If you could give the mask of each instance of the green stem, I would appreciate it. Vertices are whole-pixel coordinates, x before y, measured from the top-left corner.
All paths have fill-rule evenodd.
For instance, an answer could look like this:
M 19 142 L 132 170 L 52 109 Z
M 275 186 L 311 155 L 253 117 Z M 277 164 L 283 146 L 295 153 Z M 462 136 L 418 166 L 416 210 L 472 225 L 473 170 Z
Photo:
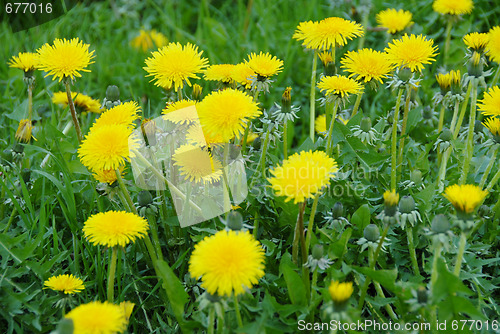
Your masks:
M 471 95 L 472 96 L 471 101 L 471 105 L 469 121 L 468 135 L 466 145 L 464 161 L 462 168 L 462 173 L 458 184 L 464 184 L 466 181 L 470 166 L 470 162 L 472 158 L 474 146 L 474 139 L 473 141 L 474 133 L 474 129 L 476 117 L 476 109 L 477 93 L 478 79 L 473 78 L 473 83 Z
M 465 232 L 461 232 L 459 247 L 454 270 L 454 275 L 458 277 L 459 277 L 462 262 L 465 249 L 466 241 L 466 236 Z
M 361 93 L 357 94 L 357 96 L 353 109 L 351 116 L 351 118 L 356 115 L 360 105 L 361 99 L 364 93 L 364 89 Z
M 294 237 L 292 245 L 292 259 L 295 264 L 298 264 L 298 260 L 299 244 L 301 238 L 300 236 L 301 232 L 303 236 L 303 219 L 306 202 L 302 202 L 304 203 L 299 203 L 299 210 L 296 224 L 294 233 Z M 302 226 L 302 230 L 300 229 Z
M 409 85 L 408 84 L 406 91 L 406 98 L 404 110 L 402 128 L 400 136 L 399 151 L 399 155 L 397 164 L 398 166 L 398 172 L 401 173 L 402 168 L 403 156 L 405 141 L 405 137 L 408 118 L 410 106 L 411 96 L 411 89 Z
M 305 249 L 306 255 L 308 255 L 308 251 L 310 247 L 311 239 L 313 232 L 315 214 L 317 209 L 320 194 L 319 193 L 315 195 L 314 201 L 311 210 L 309 221 L 307 234 L 306 238 Z
M 310 301 L 314 303 L 314 300 L 316 295 L 316 291 L 318 276 L 318 268 L 315 268 L 315 269 L 313 272 L 311 284 L 311 286 Z M 314 321 L 315 308 L 312 308 L 310 317 L 311 321 Z
M 284 120 L 283 129 L 283 145 L 284 159 L 286 160 L 288 157 L 288 122 L 290 122 L 286 119 Z
M 316 83 L 317 61 L 317 51 L 315 51 L 313 55 L 312 69 L 311 76 L 311 80 L 310 101 L 310 137 L 313 142 L 314 142 L 315 126 L 315 103 Z
M 148 214 L 147 217 L 148 217 L 148 221 L 150 225 L 150 229 L 153 237 L 153 244 L 157 255 L 159 260 L 163 260 L 163 254 L 162 256 L 161 246 L 158 234 L 158 227 L 157 225 L 155 216 L 152 214 Z
M 80 144 L 83 140 L 83 138 L 80 126 L 73 101 L 72 96 L 69 80 L 68 78 L 65 78 L 64 82 L 67 95 L 68 103 L 72 117 L 73 122 L 77 135 L 78 141 Z
M 438 129 L 438 133 L 440 133 L 441 132 L 443 128 L 445 112 L 446 108 L 446 105 L 443 101 L 441 108 L 439 116 Z
M 336 116 L 338 108 L 340 102 L 339 102 L 337 98 L 334 103 L 332 112 L 331 113 L 331 118 L 329 124 L 329 130 L 326 139 L 327 143 L 326 150 L 326 154 L 330 156 L 332 155 L 333 147 L 333 130 L 336 118 Z M 327 114 L 328 116 L 328 111 Z
M 114 283 L 116 270 L 117 258 L 117 246 L 111 248 L 111 255 L 109 263 L 108 271 L 107 294 L 107 300 L 111 303 L 115 302 L 114 301 Z
M 401 87 L 398 92 L 398 95 L 394 112 L 394 117 L 391 138 L 391 190 L 396 190 L 396 166 L 397 160 L 396 162 L 397 146 L 396 148 L 397 140 L 397 127 L 399 116 L 399 109 L 401 101 L 403 90 Z
M 411 259 L 413 269 L 414 273 L 416 276 L 420 276 L 420 273 L 414 244 L 413 231 L 413 227 L 409 224 L 406 225 L 406 230 L 408 241 L 409 251 Z
M 28 84 L 28 118 L 31 122 L 32 117 L 33 103 L 33 86 L 32 84 Z
M 208 334 L 213 334 L 214 332 L 215 313 L 215 307 L 213 304 L 210 308 L 209 313 L 208 327 L 207 328 Z
M 133 213 L 137 215 L 138 213 L 133 202 L 129 192 L 125 185 L 120 173 L 121 172 L 117 169 L 115 172 L 116 174 L 118 184 L 126 200 L 128 205 Z
M 7 233 L 7 232 L 12 224 L 14 220 L 15 216 L 16 218 L 17 209 L 18 208 L 14 207 L 8 221 L 6 226 L 3 231 L 3 234 Z
M 441 255 L 442 247 L 441 243 L 439 243 L 436 247 L 435 252 L 434 250 L 434 255 L 432 267 L 431 280 L 431 294 L 434 290 L 434 286 L 437 281 L 438 276 L 437 263 L 438 260 Z
M 496 157 L 500 149 L 500 145 L 496 145 L 496 148 L 493 149 L 493 154 L 487 167 L 482 177 L 480 182 L 479 187 L 480 188 L 482 189 L 485 184 L 489 174 L 493 166 L 496 161 Z
M 388 304 L 384 306 L 386 310 L 389 315 L 394 321 L 398 321 L 398 318 L 391 306 L 391 305 Z M 382 298 L 386 298 L 386 297 L 379 282 L 375 281 L 374 280 L 374 285 L 378 295 Z M 369 258 L 369 265 L 371 266 L 374 261 L 373 255 L 373 249 L 369 247 L 369 254 L 368 252 Z M 373 264 L 374 266 L 377 264 Z
M 468 101 L 470 97 L 471 91 L 474 84 L 473 81 L 475 80 L 470 80 L 465 97 L 465 99 L 463 102 L 458 121 L 456 126 L 453 132 L 453 139 L 457 138 L 464 118 L 467 106 L 468 106 Z
M 381 248 L 389 229 L 389 225 L 386 225 L 380 239 L 374 254 L 372 263 L 370 265 L 370 269 L 374 270 Z M 365 277 L 365 282 L 362 288 L 358 305 L 358 310 L 360 311 L 363 309 L 364 303 L 369 285 L 371 280 L 369 277 Z
M 243 327 L 243 324 L 241 315 L 239 307 L 238 299 L 236 295 L 234 294 L 233 293 L 234 304 L 236 316 L 238 324 L 238 327 L 241 328 Z
M 495 174 L 493 177 L 493 178 L 488 185 L 486 189 L 487 191 L 491 191 L 491 190 L 496 184 L 500 178 L 500 168 Z
M 497 83 L 499 79 L 500 75 L 500 65 L 497 69 L 497 70 L 492 80 L 490 87 L 494 87 Z
M 248 120 L 245 128 L 244 135 L 242 141 L 242 148 L 241 150 L 242 154 L 245 154 L 246 152 L 247 143 L 249 132 L 251 126 L 251 122 L 252 121 Z
M 446 66 L 448 62 L 449 54 L 450 43 L 451 37 L 451 32 L 453 23 L 452 20 L 451 15 L 448 19 L 448 21 L 446 29 L 446 33 L 444 51 L 444 65 Z
M 178 89 L 177 91 L 178 95 L 178 101 L 180 101 L 184 98 L 183 97 L 182 89 Z

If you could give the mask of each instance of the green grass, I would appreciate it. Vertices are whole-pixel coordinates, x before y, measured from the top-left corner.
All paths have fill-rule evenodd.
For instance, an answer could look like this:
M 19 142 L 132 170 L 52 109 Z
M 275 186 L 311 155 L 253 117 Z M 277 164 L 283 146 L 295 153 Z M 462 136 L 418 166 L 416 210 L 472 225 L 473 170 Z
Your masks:
M 368 255 L 356 242 L 363 237 L 363 230 L 370 222 L 384 228 L 377 215 L 383 208 L 382 194 L 390 185 L 390 137 L 383 136 L 374 146 L 365 145 L 352 135 L 351 126 L 359 125 L 363 115 L 370 117 L 375 129 L 384 134 L 390 131 L 389 113 L 394 106 L 397 94 L 382 86 L 378 91 L 367 90 L 361 102 L 360 111 L 346 126 L 337 123 L 334 133 L 335 156 L 342 173 L 320 198 L 314 220 L 316 228 L 311 245 L 322 244 L 333 265 L 319 276 L 316 297 L 309 301 L 303 270 L 291 261 L 291 248 L 298 207 L 273 194 L 264 178 L 258 177 L 259 193 L 252 192 L 239 210 L 246 224 L 260 226 L 255 234 L 266 250 L 266 274 L 252 290 L 241 298 L 240 305 L 246 333 L 296 332 L 298 319 L 327 322 L 340 314 L 332 311 L 327 288 L 332 279 L 354 282 L 354 293 L 341 319 L 346 322 L 366 319 L 391 321 L 389 306 L 401 322 L 431 322 L 436 308 L 438 321 L 469 319 L 499 321 L 500 208 L 498 204 L 500 187 L 495 185 L 484 204 L 494 211 L 475 220 L 477 228 L 468 239 L 460 278 L 453 275 L 460 234 L 458 227 L 451 229 L 450 245 L 433 268 L 434 248 L 426 234 L 435 215 L 454 212 L 447 200 L 439 193 L 435 183 L 438 171 L 437 154 L 433 147 L 438 137 L 437 128 L 423 123 L 422 112 L 427 107 L 440 111 L 431 101 L 438 88 L 434 75 L 443 70 L 440 55 L 437 61 L 426 67 L 414 108 L 410 111 L 402 172 L 398 174 L 402 182 L 410 179 L 410 171 L 417 169 L 423 173 L 422 188 L 397 188 L 400 195 L 413 195 L 422 218 L 413 231 L 421 276 L 413 274 L 405 231 L 394 224 L 389 230 L 387 252 L 381 252 L 375 270 L 369 266 Z M 361 21 L 362 5 L 354 1 L 357 12 L 353 13 L 350 2 L 334 5 L 338 1 L 254 1 L 248 15 L 246 1 L 203 1 L 116 0 L 79 4 L 59 19 L 13 34 L 4 21 L 0 25 L 0 123 L 0 152 L 16 146 L 15 133 L 20 119 L 26 118 L 27 94 L 21 71 L 6 66 L 7 59 L 21 51 L 36 51 L 40 46 L 57 38 L 80 37 L 96 53 L 95 63 L 72 86 L 72 90 L 103 100 L 108 85 L 118 85 L 122 101 L 134 100 L 141 105 L 144 118 L 157 117 L 166 104 L 165 94 L 146 77 L 144 61 L 150 54 L 133 49 L 129 43 L 142 27 L 163 32 L 171 42 L 195 43 L 211 63 L 240 63 L 251 52 L 269 52 L 284 61 L 284 69 L 275 79 L 268 94 L 260 94 L 259 101 L 262 109 L 269 110 L 276 101 L 279 105 L 284 87 L 292 86 L 292 103 L 301 108 L 291 130 L 291 153 L 311 149 L 325 149 L 320 140 L 313 144 L 309 139 L 309 97 L 312 54 L 303 50 L 299 42 L 291 38 L 299 22 L 337 16 Z M 69 111 L 51 104 L 51 93 L 65 90 L 62 84 L 37 72 L 34 96 L 35 141 L 24 146 L 24 154 L 12 163 L 12 154 L 8 151 L 1 167 L 0 242 L 0 333 L 48 333 L 55 329 L 61 318 L 60 294 L 43 288 L 43 281 L 54 275 L 71 273 L 85 280 L 86 290 L 66 300 L 66 311 L 82 303 L 106 299 L 107 266 L 110 250 L 91 245 L 83 236 L 82 226 L 93 213 L 124 209 L 115 187 L 106 195 L 96 189 L 97 183 L 79 160 L 76 152 L 78 145 L 73 128 L 66 137 L 61 131 L 71 119 Z M 158 231 L 165 260 L 157 274 L 142 242 L 138 242 L 119 252 L 115 291 L 115 301 L 129 300 L 136 304 L 128 329 L 130 333 L 171 333 L 206 330 L 211 305 L 201 308 L 206 301 L 200 283 L 189 275 L 188 260 L 195 244 L 224 226 L 218 218 L 181 230 L 173 206 L 168 199 L 165 206 L 158 205 Z M 431 37 L 442 50 L 446 22 L 432 10 L 432 0 L 401 2 L 375 0 L 371 2 L 367 27 L 376 27 L 375 14 L 382 9 L 396 7 L 412 11 L 414 24 L 409 31 Z M 500 9 L 483 0 L 475 2 L 474 13 L 465 16 L 453 29 L 448 70 L 457 68 L 466 73 L 462 35 L 472 31 L 486 32 L 500 21 Z M 479 184 L 491 154 L 484 144 L 489 135 L 484 131 L 485 139 L 476 141 L 468 183 Z M 457 140 L 448 165 L 446 184 L 458 183 L 465 140 Z M 344 205 L 344 217 L 351 223 L 340 231 L 328 226 L 323 218 L 339 200 Z M 384 32 L 368 30 L 363 46 L 383 51 L 388 40 Z M 232 298 L 216 305 L 224 305 L 225 327 L 222 332 L 234 332 L 237 325 Z M 283 162 L 282 143 L 278 141 L 271 145 L 265 162 L 267 169 Z M 432 273 L 438 273 L 435 291 L 425 304 L 417 304 L 414 294 L 423 286 L 428 294 Z M 359 295 L 367 277 L 379 285 L 386 297 L 381 296 L 374 284 L 369 287 L 364 308 L 358 312 Z M 133 182 L 129 169 L 126 184 L 135 202 L 140 189 Z M 359 40 L 355 39 L 337 51 L 337 62 L 347 50 L 357 50 Z M 87 133 L 96 115 L 81 115 L 83 133 Z M 196 80 L 203 88 L 204 95 L 216 88 L 214 83 Z M 307 203 L 304 218 L 308 225 L 313 200 Z M 51 156 L 47 167 L 39 167 L 47 153 Z M 29 180 L 22 177 L 22 168 L 32 171 Z M 248 165 L 248 177 L 254 174 L 256 163 Z M 325 108 L 316 103 L 316 114 L 323 114 Z M 451 111 L 447 111 L 445 125 L 451 121 Z M 478 97 L 482 98 L 485 87 L 480 86 Z M 491 63 L 488 68 L 496 71 L 498 64 Z M 189 97 L 192 88 L 188 87 L 183 92 Z M 354 101 L 352 97 L 345 109 L 351 108 Z M 490 174 L 499 170 L 496 162 Z M 259 150 L 251 156 L 258 161 Z M 463 125 L 469 124 L 467 112 Z

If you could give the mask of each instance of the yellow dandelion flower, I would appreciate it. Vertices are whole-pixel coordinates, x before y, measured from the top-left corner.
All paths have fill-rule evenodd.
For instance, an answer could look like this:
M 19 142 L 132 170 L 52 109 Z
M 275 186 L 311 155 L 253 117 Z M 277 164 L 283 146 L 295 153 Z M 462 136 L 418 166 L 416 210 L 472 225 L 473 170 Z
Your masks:
M 361 93 L 363 89 L 362 85 L 355 80 L 341 75 L 334 76 L 323 76 L 317 86 L 326 96 L 339 96 L 342 98 L 347 98 L 351 94 L 357 94 Z
M 39 57 L 39 62 L 38 69 L 48 72 L 47 76 L 52 75 L 54 80 L 59 77 L 59 82 L 65 78 L 71 78 L 72 80 L 76 77 L 81 77 L 80 72 L 91 72 L 86 67 L 94 62 L 92 60 L 95 56 L 93 51 L 89 52 L 89 44 L 85 44 L 77 38 L 70 39 L 72 40 L 60 39 L 55 39 L 52 46 L 47 43 L 37 50 Z
M 84 234 L 88 241 L 95 245 L 100 245 L 108 247 L 120 246 L 124 247 L 129 243 L 134 243 L 136 239 L 140 239 L 147 235 L 148 225 L 147 221 L 143 218 L 133 213 L 122 211 L 107 211 L 109 212 L 95 214 L 88 218 L 84 225 L 83 230 Z
M 96 301 L 78 306 L 71 311 L 64 317 L 73 320 L 74 334 L 114 334 L 125 331 L 127 322 L 124 313 L 123 308 L 118 305 L 115 305 L 108 302 L 101 303 L 101 302 Z
M 330 17 L 317 22 L 309 22 L 301 24 L 294 35 L 295 39 L 303 41 L 302 45 L 306 46 L 307 48 L 321 50 L 327 50 L 339 46 L 343 46 L 347 44 L 347 40 L 351 40 L 364 35 L 363 27 L 358 23 L 338 17 Z
M 301 45 L 309 49 L 314 49 L 313 44 L 314 46 L 313 41 L 312 37 L 313 37 L 315 33 L 317 28 L 318 22 L 316 22 L 310 21 L 300 22 L 293 36 L 291 37 L 299 41 L 303 41 Z
M 451 85 L 451 73 L 449 72 L 447 73 L 440 73 L 436 75 L 436 80 L 442 91 L 442 92 L 446 92 L 450 89 Z
M 271 171 L 272 177 L 267 179 L 270 183 L 277 196 L 286 196 L 285 202 L 287 202 L 293 199 L 295 203 L 301 203 L 309 198 L 313 198 L 316 194 L 321 192 L 324 187 L 329 185 L 331 179 L 338 170 L 335 160 L 327 156 L 325 152 L 319 151 L 309 152 L 302 151 L 291 156 L 280 165 Z
M 87 112 L 100 113 L 102 110 L 100 101 L 92 99 L 91 97 L 81 93 L 73 92 L 71 94 L 74 104 L 77 109 L 83 112 Z M 67 107 L 69 102 L 68 101 L 66 92 L 55 92 L 52 97 L 52 101 L 54 104 L 61 105 L 64 107 Z
M 53 276 L 46 280 L 44 283 L 45 288 L 51 289 L 55 291 L 60 291 L 66 294 L 72 294 L 80 292 L 85 289 L 84 285 L 82 280 L 72 275 L 67 275 L 63 275 Z
M 489 38 L 486 50 L 487 55 L 489 56 L 490 60 L 495 62 L 500 63 L 500 26 L 496 26 L 492 28 L 491 28 L 489 32 L 488 31 Z
M 95 121 L 91 128 L 92 129 L 103 126 L 108 125 L 124 125 L 130 128 L 134 127 L 134 123 L 139 117 L 138 113 L 140 113 L 141 109 L 137 102 L 130 101 L 128 102 L 122 103 L 108 110 L 101 114 L 99 118 Z
M 181 175 L 190 182 L 201 183 L 211 183 L 219 181 L 222 176 L 222 165 L 218 160 L 212 157 L 209 151 L 198 146 L 194 146 L 187 144 L 189 145 L 183 145 L 178 148 L 172 158 L 175 162 L 174 164 L 179 167 Z
M 369 82 L 373 80 L 382 83 L 382 79 L 386 78 L 393 69 L 394 67 L 387 58 L 387 54 L 366 48 L 356 51 L 348 51 L 342 59 L 341 62 L 343 68 L 350 73 L 349 77 L 353 77 L 359 80 L 363 79 L 365 83 Z
M 469 215 L 473 213 L 477 207 L 481 204 L 488 194 L 488 191 L 484 190 L 475 185 L 470 185 L 452 185 L 447 187 L 442 195 L 452 204 L 459 215 Z
M 210 237 L 206 237 L 196 245 L 189 261 L 189 269 L 191 276 L 197 278 L 201 276 L 202 283 L 201 286 L 207 290 L 210 294 L 216 294 L 220 296 L 229 296 L 233 293 L 237 295 L 244 293 L 246 288 L 250 288 L 259 282 L 257 281 L 264 276 L 264 267 L 265 253 L 260 243 L 248 231 L 242 232 L 229 231 L 223 230 Z
M 319 55 L 318 55 L 321 61 L 325 67 L 329 64 L 334 62 L 333 55 L 331 52 L 327 51 L 322 51 L 324 52 L 319 53 Z
M 184 124 L 189 125 L 195 123 L 199 121 L 198 115 L 196 107 L 197 102 L 193 100 L 184 100 L 186 99 L 171 103 L 167 103 L 166 107 L 162 112 L 164 119 L 177 124 L 182 125 Z
M 484 94 L 483 99 L 478 101 L 478 108 L 484 115 L 489 116 L 500 116 L 500 86 L 495 86 L 488 89 Z
M 413 73 L 417 70 L 421 72 L 425 64 L 429 64 L 436 59 L 432 58 L 437 55 L 437 46 L 433 46 L 433 40 L 421 35 L 417 36 L 413 34 L 409 36 L 406 33 L 402 38 L 395 40 L 389 44 L 385 51 L 388 55 L 388 58 L 394 65 L 408 67 Z
M 472 0 L 434 0 L 432 7 L 434 11 L 440 14 L 458 15 L 467 14 L 471 13 L 474 6 Z
M 338 304 L 342 304 L 348 301 L 354 291 L 352 282 L 347 282 L 341 283 L 338 281 L 332 281 L 328 289 L 331 297 L 334 302 Z
M 496 137 L 500 138 L 500 118 L 496 117 L 491 117 L 482 123 L 490 132 L 491 132 L 494 137 Z
M 204 79 L 211 81 L 219 81 L 227 84 L 233 82 L 233 70 L 235 65 L 231 64 L 219 64 L 217 65 L 210 65 L 204 72 Z
M 468 34 L 463 37 L 463 41 L 466 46 L 471 49 L 478 52 L 482 52 L 485 48 L 487 46 L 489 39 L 489 35 L 486 33 L 482 33 L 474 32 Z
M 145 52 L 150 49 L 154 47 L 159 48 L 164 46 L 169 42 L 165 35 L 154 30 L 148 30 L 148 31 L 141 29 L 139 35 L 132 39 L 130 43 L 132 47 L 137 48 L 135 49 L 140 49 Z
M 263 53 L 262 51 L 257 55 L 256 53 L 252 53 L 248 56 L 248 60 L 245 61 L 248 66 L 259 76 L 266 78 L 270 77 L 277 74 L 281 72 L 283 67 L 283 61 L 268 53 Z
M 379 26 L 387 29 L 390 34 L 394 34 L 398 32 L 402 31 L 413 24 L 412 19 L 412 13 L 408 11 L 401 9 L 397 10 L 392 8 L 391 9 L 387 9 L 380 12 L 376 15 L 376 20 Z
M 117 170 L 109 169 L 104 169 L 102 170 L 98 170 L 94 171 L 93 175 L 94 177 L 98 182 L 112 184 L 117 180 L 116 171 Z M 117 169 L 119 169 L 121 176 L 123 176 L 124 166 L 121 166 Z
M 187 132 L 186 137 L 189 143 L 193 145 L 202 147 L 207 146 L 212 146 L 223 145 L 225 142 L 222 137 L 219 133 L 213 134 L 203 129 L 202 126 L 195 125 L 190 127 Z
M 395 206 L 398 204 L 399 200 L 399 194 L 394 190 L 391 191 L 387 190 L 383 193 L 384 203 L 387 206 Z
M 36 139 L 32 134 L 33 126 L 31 120 L 27 119 L 22 119 L 19 123 L 18 129 L 16 130 L 15 137 L 19 142 L 23 142 L 28 143 L 30 142 L 31 138 Z
M 167 89 L 174 88 L 175 92 L 184 87 L 184 82 L 191 86 L 189 78 L 198 79 L 197 74 L 202 72 L 208 63 L 208 59 L 202 57 L 203 51 L 198 52 L 198 47 L 190 43 L 188 43 L 184 46 L 179 43 L 169 43 L 168 45 L 161 48 L 157 51 L 153 52 L 151 57 L 145 60 L 147 66 L 143 68 L 149 73 L 147 76 L 153 76 L 152 81 L 156 80 L 155 85 Z
M 25 72 L 30 72 L 36 69 L 39 63 L 39 57 L 37 53 L 24 52 L 20 52 L 17 56 L 13 56 L 9 61 L 8 63 L 9 67 L 16 68 L 23 70 Z
M 327 115 L 323 114 L 317 117 L 315 121 L 315 129 L 317 133 L 322 135 L 326 135 L 327 128 L 326 127 L 326 116 Z
M 241 134 L 244 131 L 246 123 L 262 114 L 258 106 L 251 96 L 241 91 L 233 89 L 225 89 L 225 90 L 213 92 L 205 97 L 197 106 L 198 115 L 204 131 L 206 131 L 212 136 L 219 134 L 225 142 L 229 142 L 232 138 Z
M 252 80 L 257 74 L 256 73 L 247 63 L 239 63 L 233 67 L 232 78 L 234 81 L 242 85 L 245 89 L 249 89 L 251 88 Z
M 126 323 L 128 323 L 131 315 L 135 306 L 135 304 L 129 301 L 124 301 L 119 304 L 120 308 L 122 308 L 124 315 Z
M 82 164 L 91 170 L 96 171 L 112 169 L 115 170 L 125 164 L 125 161 L 130 161 L 129 144 L 132 150 L 137 144 L 137 139 L 131 136 L 133 130 L 125 125 L 121 124 L 117 125 L 103 125 L 98 127 L 94 127 L 85 138 L 78 150 L 79 157 Z

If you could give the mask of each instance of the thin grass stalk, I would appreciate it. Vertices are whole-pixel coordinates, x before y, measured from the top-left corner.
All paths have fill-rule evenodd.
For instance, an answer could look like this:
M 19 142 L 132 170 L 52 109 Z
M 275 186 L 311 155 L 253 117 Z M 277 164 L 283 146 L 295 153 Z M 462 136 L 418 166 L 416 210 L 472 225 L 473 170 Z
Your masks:
M 474 147 L 474 129 L 476 117 L 476 109 L 477 95 L 478 79 L 473 78 L 473 83 L 471 95 L 472 96 L 471 101 L 471 105 L 469 121 L 468 134 L 466 145 L 464 161 L 462 168 L 462 172 L 461 176 L 459 180 L 459 184 L 464 184 L 466 181 L 470 166 L 470 162 L 472 158 Z

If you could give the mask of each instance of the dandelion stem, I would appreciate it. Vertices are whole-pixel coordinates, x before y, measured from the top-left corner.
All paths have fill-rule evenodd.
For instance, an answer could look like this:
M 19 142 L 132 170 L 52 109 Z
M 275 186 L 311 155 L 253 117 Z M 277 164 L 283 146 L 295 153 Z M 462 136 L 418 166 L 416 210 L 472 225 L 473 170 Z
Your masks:
M 379 240 L 379 242 L 373 256 L 373 260 L 370 266 L 370 269 L 374 269 L 381 249 L 384 241 L 389 229 L 389 225 L 386 225 L 382 234 Z M 358 310 L 360 311 L 363 309 L 364 303 L 369 285 L 370 283 L 370 278 L 366 276 L 364 284 L 362 288 L 358 305 Z
M 284 159 L 286 160 L 288 157 L 288 121 L 289 123 L 288 119 L 285 118 L 284 120 L 283 129 L 283 145 Z
M 482 177 L 480 182 L 479 187 L 480 188 L 482 189 L 485 184 L 489 174 L 492 168 L 496 161 L 496 157 L 500 149 L 500 145 L 496 145 L 496 148 L 493 149 L 493 154 L 487 167 Z
M 133 213 L 137 215 L 138 213 L 132 200 L 129 192 L 126 187 L 122 178 L 119 170 L 118 169 L 114 172 L 116 172 L 117 181 L 120 188 L 126 200 L 128 205 Z
M 386 307 L 385 308 L 392 320 L 397 321 L 398 321 L 398 318 L 391 306 L 392 305 L 388 304 L 384 306 Z M 386 297 L 379 282 L 375 281 L 374 280 L 374 285 L 378 295 L 382 298 L 386 298 Z M 369 257 L 369 261 L 370 267 L 374 261 L 373 262 L 373 257 L 374 253 L 372 248 L 369 248 L 369 254 L 368 252 Z
M 28 118 L 31 122 L 32 117 L 33 103 L 33 86 L 32 84 L 28 84 L 27 91 L 28 89 Z
M 445 36 L 446 35 L 445 39 L 444 54 L 444 65 L 446 66 L 448 62 L 449 54 L 450 43 L 451 37 L 451 32 L 453 24 L 451 15 L 448 19 Z
M 213 304 L 209 311 L 208 327 L 207 328 L 208 334 L 213 334 L 214 332 L 215 313 L 215 307 Z
M 239 307 L 238 299 L 236 295 L 234 294 L 233 293 L 234 304 L 236 316 L 239 328 L 243 327 L 243 324 L 241 315 Z
M 473 155 L 474 143 L 473 136 L 474 138 L 474 130 L 476 115 L 476 107 L 477 95 L 478 79 L 474 78 L 473 83 L 471 95 L 472 96 L 471 100 L 471 104 L 469 122 L 468 135 L 466 144 L 464 162 L 462 168 L 462 173 L 458 184 L 463 184 L 466 182 L 471 160 Z
M 331 156 L 333 149 L 333 128 L 335 123 L 336 115 L 339 103 L 337 99 L 334 103 L 333 107 L 333 111 L 331 113 L 331 118 L 329 124 L 329 130 L 326 139 L 327 140 L 326 153 L 327 155 Z M 328 112 L 327 110 L 327 114 L 328 116 Z
M 486 189 L 487 191 L 491 191 L 491 190 L 496 184 L 500 178 L 500 168 L 495 174 L 493 177 L 493 178 L 488 185 Z
M 498 66 L 497 70 L 492 80 L 490 87 L 494 87 L 497 83 L 499 79 L 500 75 L 500 66 Z
M 178 101 L 181 101 L 183 98 L 182 88 L 181 90 L 180 87 L 177 91 L 178 95 Z
M 353 109 L 351 116 L 351 118 L 356 115 L 360 105 L 361 99 L 364 93 L 364 91 L 360 92 L 362 93 L 357 94 L 357 96 Z
M 83 138 L 80 126 L 76 112 L 74 103 L 72 97 L 72 96 L 69 79 L 67 77 L 64 81 L 67 95 L 68 103 L 72 117 L 72 118 L 79 143 L 83 142 Z
M 441 254 L 442 248 L 442 247 L 441 243 L 439 243 L 436 248 L 434 252 L 434 256 L 433 260 L 431 278 L 431 293 L 433 292 L 435 283 L 437 282 L 438 274 L 437 266 L 437 262 Z
M 443 102 L 440 110 L 438 126 L 438 133 L 440 133 L 442 131 L 444 122 L 444 118 L 446 107 L 446 103 Z
M 399 155 L 397 164 L 398 166 L 398 172 L 401 173 L 402 167 L 405 138 L 407 124 L 410 106 L 411 96 L 411 89 L 409 85 L 408 84 L 406 91 L 406 97 L 404 110 L 402 127 L 400 136 L 399 149 Z
M 116 270 L 117 258 L 117 248 L 116 246 L 111 248 L 111 256 L 109 262 L 108 270 L 107 299 L 110 303 L 114 303 L 114 283 Z
M 265 169 L 266 165 L 265 162 L 270 140 L 270 133 L 272 129 L 273 125 L 272 123 L 268 125 L 268 129 L 267 129 L 264 143 L 261 156 L 259 162 L 259 166 L 258 170 L 260 170 L 263 177 L 265 177 Z
M 17 209 L 18 208 L 14 207 L 8 221 L 6 226 L 3 231 L 3 234 L 7 233 L 7 232 L 12 224 L 16 215 L 17 211 Z M 3 191 L 3 188 L 2 189 Z
M 397 150 L 396 146 L 397 142 L 397 127 L 399 116 L 399 109 L 401 101 L 403 90 L 401 87 L 398 92 L 398 96 L 396 101 L 396 105 L 394 111 L 394 117 L 391 138 L 391 190 L 396 190 L 396 156 Z
M 153 244 L 156 250 L 156 254 L 157 254 L 159 260 L 163 260 L 163 257 L 161 249 L 161 245 L 159 239 L 158 232 L 158 228 L 155 215 L 151 214 L 148 214 L 147 217 L 151 228 L 151 232 L 153 237 Z
M 416 276 L 420 276 L 419 266 L 418 263 L 414 244 L 413 231 L 413 227 L 409 224 L 406 225 L 406 230 L 408 242 L 410 256 L 414 273 Z
M 298 264 L 299 243 L 301 239 L 301 233 L 303 237 L 303 227 L 304 229 L 303 222 L 303 218 L 306 205 L 306 202 L 301 202 L 303 203 L 299 203 L 299 210 L 296 224 L 295 228 L 294 237 L 292 245 L 292 259 L 295 264 Z
M 317 51 L 315 51 L 313 55 L 312 69 L 311 76 L 311 81 L 310 102 L 310 137 L 313 142 L 314 142 L 315 120 L 315 103 L 316 83 L 317 61 Z
M 462 107 L 460 111 L 460 115 L 457 123 L 454 130 L 450 129 L 453 130 L 453 138 L 455 139 L 457 138 L 463 121 L 468 103 L 469 98 L 471 93 L 472 87 L 474 83 L 472 82 L 475 80 L 471 80 L 469 83 L 465 97 L 465 99 L 463 102 Z
M 305 250 L 307 256 L 310 245 L 313 232 L 315 214 L 317 209 L 320 194 L 319 193 L 315 195 L 314 201 L 311 210 L 308 227 L 306 239 L 306 243 Z
M 466 233 L 462 231 L 461 234 L 460 239 L 458 252 L 455 265 L 454 271 L 454 275 L 458 277 L 459 277 L 462 262 L 465 249 L 466 241 Z

